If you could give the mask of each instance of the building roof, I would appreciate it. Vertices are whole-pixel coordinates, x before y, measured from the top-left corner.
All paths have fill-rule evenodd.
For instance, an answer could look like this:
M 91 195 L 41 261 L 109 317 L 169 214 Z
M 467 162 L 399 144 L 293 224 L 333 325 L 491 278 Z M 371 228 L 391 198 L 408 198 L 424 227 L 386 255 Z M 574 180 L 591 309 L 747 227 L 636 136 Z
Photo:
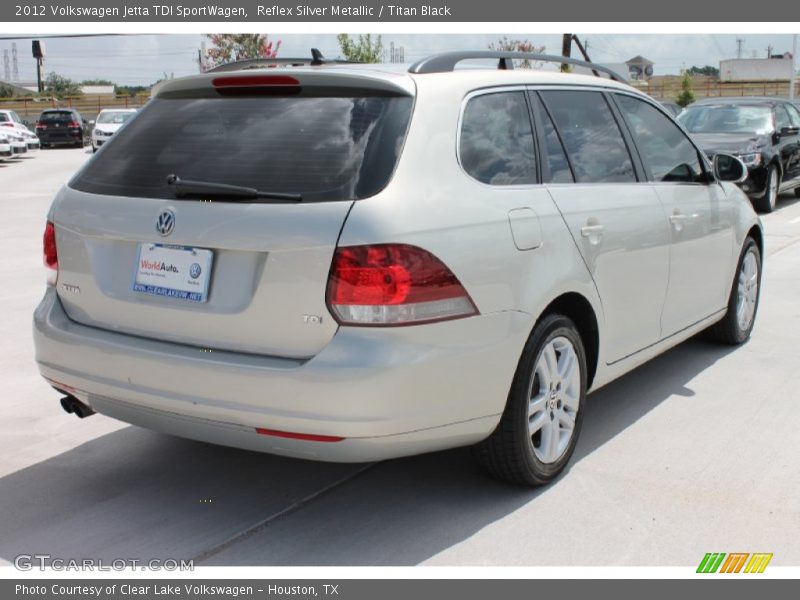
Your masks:
M 14 96 L 26 96 L 34 94 L 37 90 L 35 83 L 32 89 L 30 86 L 20 83 L 16 83 L 8 82 L 0 80 L 0 86 L 8 87 L 12 89 Z
M 626 64 L 636 63 L 639 64 L 654 65 L 654 63 L 640 55 L 638 55 L 626 61 Z
M 82 85 L 81 88 L 83 95 L 114 95 L 114 85 Z

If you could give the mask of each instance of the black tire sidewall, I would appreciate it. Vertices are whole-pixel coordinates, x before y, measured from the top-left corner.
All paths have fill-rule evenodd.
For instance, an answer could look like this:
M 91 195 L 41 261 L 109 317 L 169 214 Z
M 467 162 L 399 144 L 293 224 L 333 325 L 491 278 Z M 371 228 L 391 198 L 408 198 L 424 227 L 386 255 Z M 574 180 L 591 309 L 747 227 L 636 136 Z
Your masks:
M 737 341 L 741 343 L 747 340 L 750 336 L 754 327 L 760 301 L 762 272 L 762 257 L 758 246 L 753 238 L 747 237 L 738 261 L 729 300 L 728 311 L 728 316 L 731 320 L 731 324 L 735 330 Z M 740 328 L 737 316 L 738 284 L 739 278 L 745 257 L 752 249 L 755 251 L 758 269 L 756 305 L 754 313 L 750 323 L 748 329 L 744 330 Z
M 534 478 L 543 481 L 549 481 L 559 475 L 569 461 L 574 451 L 580 433 L 584 410 L 587 384 L 587 365 L 584 347 L 577 329 L 570 319 L 561 315 L 548 315 L 539 322 L 529 339 L 516 373 L 508 406 L 509 410 L 513 411 L 511 416 L 515 424 L 515 441 L 523 450 L 524 458 L 528 472 L 533 474 Z M 581 391 L 573 434 L 566 452 L 555 463 L 544 463 L 535 455 L 528 431 L 528 395 L 534 368 L 546 344 L 555 338 L 563 336 L 569 340 L 578 356 L 581 382 Z

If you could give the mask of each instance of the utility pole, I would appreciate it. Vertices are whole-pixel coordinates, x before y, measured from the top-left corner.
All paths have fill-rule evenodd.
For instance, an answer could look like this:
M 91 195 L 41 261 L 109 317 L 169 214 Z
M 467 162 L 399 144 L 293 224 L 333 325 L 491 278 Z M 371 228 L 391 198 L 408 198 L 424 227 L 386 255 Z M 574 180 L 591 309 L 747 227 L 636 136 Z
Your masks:
M 767 57 L 765 58 L 771 58 L 773 49 L 773 47 L 772 45 L 768 45 L 767 50 Z
M 741 59 L 742 57 L 743 47 L 745 39 L 741 38 L 737 38 L 736 40 L 737 50 L 737 59 Z
M 792 68 L 790 80 L 790 85 L 789 98 L 792 102 L 795 97 L 796 73 L 796 69 L 797 63 L 795 58 L 797 49 L 797 34 L 793 34 L 792 57 Z
M 569 58 L 571 55 L 571 48 L 572 44 L 573 34 L 569 33 L 562 34 L 562 56 Z M 562 63 L 561 68 L 562 71 L 565 72 L 569 71 L 569 65 L 566 63 Z

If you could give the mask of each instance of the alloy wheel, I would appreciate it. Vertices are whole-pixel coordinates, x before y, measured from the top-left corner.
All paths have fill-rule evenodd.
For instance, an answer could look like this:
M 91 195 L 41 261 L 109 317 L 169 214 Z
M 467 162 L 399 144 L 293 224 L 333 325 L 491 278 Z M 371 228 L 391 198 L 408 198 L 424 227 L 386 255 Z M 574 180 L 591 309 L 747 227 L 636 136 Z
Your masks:
M 563 456 L 568 448 L 575 429 L 577 411 L 580 404 L 581 388 L 580 362 L 572 344 L 566 337 L 558 336 L 546 343 L 539 356 L 534 369 L 529 393 L 528 416 L 528 432 L 535 455 L 543 463 L 553 463 Z

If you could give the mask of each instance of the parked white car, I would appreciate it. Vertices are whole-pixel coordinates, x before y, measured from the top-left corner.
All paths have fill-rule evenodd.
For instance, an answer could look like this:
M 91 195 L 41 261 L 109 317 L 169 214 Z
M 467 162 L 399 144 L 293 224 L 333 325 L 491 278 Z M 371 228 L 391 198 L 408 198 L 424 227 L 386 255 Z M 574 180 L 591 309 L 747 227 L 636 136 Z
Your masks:
M 11 144 L 10 139 L 1 132 L 0 133 L 0 160 L 4 160 L 13 157 L 13 152 Z
M 493 476 L 527 485 L 547 483 L 564 470 L 579 437 L 586 395 L 704 329 L 721 342 L 740 345 L 750 337 L 758 305 L 763 251 L 763 229 L 746 196 L 734 184 L 748 174 L 739 158 L 717 153 L 712 164 L 661 105 L 625 83 L 599 77 L 510 68 L 511 59 L 566 61 L 613 75 L 602 66 L 556 57 L 500 52 L 458 52 L 426 58 L 402 73 L 367 65 L 238 70 L 237 65 L 161 84 L 146 107 L 56 195 L 43 238 L 49 287 L 33 318 L 38 370 L 62 396 L 63 409 L 83 417 L 96 411 L 137 425 L 210 442 L 306 459 L 362 462 L 472 445 L 479 463 Z M 457 68 L 459 61 L 490 58 L 500 69 Z
M 4 132 L 6 127 L 16 134 L 22 137 L 26 144 L 28 150 L 36 150 L 40 148 L 40 143 L 37 135 L 28 128 L 16 112 L 12 110 L 4 109 L 0 111 L 0 126 Z
M 28 145 L 24 133 L 9 129 L 11 130 L 3 130 L 3 134 L 8 138 L 14 155 L 24 154 L 28 152 Z
M 96 152 L 98 148 L 108 141 L 111 136 L 119 130 L 122 125 L 134 116 L 138 110 L 135 109 L 103 109 L 97 116 L 91 138 L 93 152 Z

